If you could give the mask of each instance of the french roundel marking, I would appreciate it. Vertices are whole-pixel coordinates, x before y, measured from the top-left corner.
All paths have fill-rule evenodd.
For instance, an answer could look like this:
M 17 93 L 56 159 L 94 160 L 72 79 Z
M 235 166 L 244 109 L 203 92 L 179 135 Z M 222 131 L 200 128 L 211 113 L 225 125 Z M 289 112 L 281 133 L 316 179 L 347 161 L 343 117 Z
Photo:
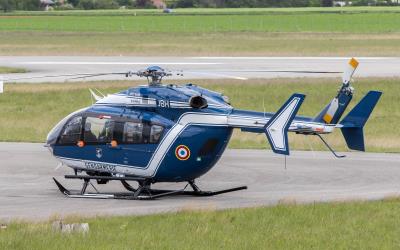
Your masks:
M 186 160 L 190 158 L 190 150 L 187 146 L 183 145 L 178 145 L 175 151 L 175 153 L 176 157 L 180 160 Z

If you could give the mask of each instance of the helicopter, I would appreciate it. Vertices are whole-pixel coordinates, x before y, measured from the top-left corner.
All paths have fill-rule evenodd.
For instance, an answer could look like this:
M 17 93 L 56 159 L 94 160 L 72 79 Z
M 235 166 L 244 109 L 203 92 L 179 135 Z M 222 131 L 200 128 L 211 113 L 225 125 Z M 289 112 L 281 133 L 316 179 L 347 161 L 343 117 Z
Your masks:
M 353 109 L 342 119 L 341 118 L 353 97 L 354 89 L 351 85 L 351 79 L 359 63 L 353 57 L 347 65 L 342 78 L 342 83 L 336 96 L 314 117 L 297 116 L 297 114 L 305 98 L 304 94 L 295 93 L 274 113 L 234 109 L 227 96 L 190 83 L 183 85 L 163 84 L 161 80 L 174 74 L 158 66 L 152 66 L 142 70 L 117 73 L 85 74 L 77 78 L 109 74 L 121 74 L 127 77 L 136 76 L 147 78 L 148 84 L 130 88 L 114 94 L 103 95 L 98 91 L 89 90 L 95 101 L 93 105 L 73 112 L 59 122 L 48 134 L 46 144 L 52 155 L 64 165 L 73 169 L 74 173 L 63 177 L 67 179 L 78 179 L 84 181 L 81 190 L 73 191 L 65 188 L 56 178 L 52 178 L 62 194 L 72 198 L 127 199 L 138 200 L 152 199 L 173 195 L 211 196 L 246 189 L 247 185 L 215 191 L 203 191 L 194 182 L 213 168 L 221 157 L 227 146 L 234 129 L 265 135 L 274 153 L 285 155 L 290 155 L 288 136 L 288 132 L 304 135 L 314 135 L 320 138 L 337 159 L 345 157 L 336 153 L 321 136 L 333 132 L 335 128 L 340 128 L 349 149 L 365 151 L 363 128 L 383 92 L 369 91 Z M 111 181 L 120 181 L 128 193 L 100 193 L 90 181 L 94 180 L 99 184 L 106 184 Z M 153 189 L 151 185 L 162 182 L 188 183 L 184 188 L 176 190 L 165 190 Z M 97 191 L 93 193 L 86 192 L 89 184 Z M 137 187 L 132 186 L 129 182 L 137 182 Z

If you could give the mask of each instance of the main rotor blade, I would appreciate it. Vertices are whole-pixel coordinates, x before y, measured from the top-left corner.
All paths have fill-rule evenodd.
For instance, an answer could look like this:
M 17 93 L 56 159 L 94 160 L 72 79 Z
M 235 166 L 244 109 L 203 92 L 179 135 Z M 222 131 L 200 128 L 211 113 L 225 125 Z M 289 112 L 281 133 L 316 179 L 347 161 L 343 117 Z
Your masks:
M 248 78 L 238 76 L 234 76 L 225 74 L 217 73 L 204 72 L 190 71 L 183 71 L 183 73 L 193 74 L 209 76 L 215 76 L 224 78 L 228 78 L 238 80 L 248 80 Z M 220 72 L 225 72 L 223 71 L 222 71 Z
M 319 71 L 301 70 L 222 70 L 220 71 L 211 71 L 214 72 L 235 72 L 252 73 L 252 72 L 256 73 L 260 73 L 264 72 L 269 73 L 309 73 L 314 74 L 312 73 L 319 74 L 341 74 L 344 72 L 340 71 Z
M 70 74 L 53 75 L 37 76 L 28 77 L 14 78 L 5 78 L 4 80 L 5 82 L 16 81 L 24 80 L 37 79 L 51 78 L 64 77 L 84 76 L 89 77 L 99 75 L 105 75 L 126 74 L 126 72 L 122 73 L 116 73 L 112 72 L 114 73 L 88 73 Z
M 80 76 L 67 79 L 67 80 L 71 80 L 80 79 L 94 77 L 100 76 L 111 75 L 127 75 L 128 73 L 126 72 L 124 73 L 102 73 L 92 74 Z

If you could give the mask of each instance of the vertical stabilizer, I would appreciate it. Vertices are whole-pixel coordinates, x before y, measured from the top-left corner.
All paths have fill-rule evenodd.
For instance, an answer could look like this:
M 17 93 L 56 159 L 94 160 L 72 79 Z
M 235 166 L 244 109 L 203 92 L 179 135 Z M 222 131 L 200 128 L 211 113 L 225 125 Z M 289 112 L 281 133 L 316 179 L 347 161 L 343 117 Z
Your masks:
M 343 135 L 349 148 L 354 150 L 365 151 L 364 139 L 363 128 L 367 121 L 380 98 L 382 93 L 378 91 L 370 91 L 347 115 L 340 123 L 343 127 L 341 129 Z

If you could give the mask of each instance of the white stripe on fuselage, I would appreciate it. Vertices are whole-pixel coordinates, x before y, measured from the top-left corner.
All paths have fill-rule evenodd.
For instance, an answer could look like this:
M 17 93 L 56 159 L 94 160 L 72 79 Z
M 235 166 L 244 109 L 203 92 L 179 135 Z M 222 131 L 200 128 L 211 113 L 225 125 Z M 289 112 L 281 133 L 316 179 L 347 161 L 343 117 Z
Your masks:
M 238 128 L 248 127 L 250 128 L 259 127 L 263 127 L 269 119 L 268 118 L 264 119 L 257 117 L 242 117 L 237 115 L 233 116 L 204 113 L 185 113 L 180 118 L 177 123 L 173 126 L 163 138 L 159 144 L 148 164 L 146 167 L 142 167 L 101 162 L 89 161 L 78 159 L 74 159 L 58 157 L 57 158 L 68 166 L 76 168 L 94 170 L 93 167 L 99 167 L 99 170 L 103 170 L 107 172 L 119 173 L 127 175 L 133 175 L 145 177 L 154 177 L 169 150 L 177 139 L 187 127 L 192 125 L 205 126 L 222 126 Z M 94 163 L 91 165 L 87 163 Z
M 154 98 L 149 98 L 138 96 L 131 96 L 124 94 L 110 94 L 95 103 L 95 105 L 108 105 L 112 106 L 135 107 L 157 107 L 157 100 Z M 164 106 L 164 108 L 184 108 L 191 109 L 189 102 L 173 101 L 169 101 L 169 105 Z M 211 108 L 228 108 L 231 106 L 220 104 L 214 103 L 210 103 L 207 105 Z M 163 108 L 160 105 L 159 108 Z M 161 100 L 164 101 L 166 100 Z
M 148 164 L 145 168 L 141 167 L 121 165 L 108 163 L 104 163 L 105 167 L 108 168 L 109 172 L 113 172 L 146 177 L 151 177 L 155 176 L 160 165 L 163 161 L 166 154 L 179 136 L 185 129 L 187 127 L 191 125 L 208 126 L 228 126 L 227 119 L 226 115 L 207 114 L 193 113 L 184 113 L 181 117 L 177 123 L 173 126 L 162 140 L 153 155 Z M 58 157 L 62 162 L 69 166 L 78 168 L 87 169 L 85 162 L 89 162 L 75 159 L 69 159 Z

